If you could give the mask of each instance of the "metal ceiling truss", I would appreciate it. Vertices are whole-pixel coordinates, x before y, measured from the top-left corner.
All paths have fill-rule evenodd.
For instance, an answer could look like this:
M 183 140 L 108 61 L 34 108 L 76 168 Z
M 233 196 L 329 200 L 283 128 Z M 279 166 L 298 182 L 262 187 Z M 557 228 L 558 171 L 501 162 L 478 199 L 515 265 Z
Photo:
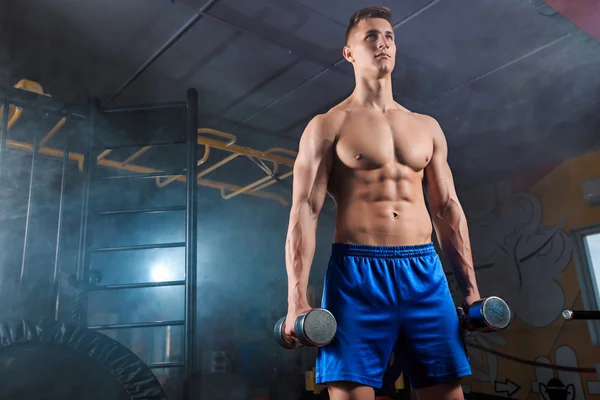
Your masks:
M 254 30 L 241 27 L 208 12 L 219 0 L 209 0 L 198 10 L 180 2 L 172 0 L 173 4 L 184 6 L 194 11 L 195 15 L 187 22 L 152 55 L 108 100 L 106 104 L 111 103 L 129 86 L 138 78 L 161 56 L 189 31 L 191 27 L 203 17 L 213 18 L 235 30 L 250 34 L 285 50 L 296 58 L 296 62 L 301 61 L 307 61 L 324 68 L 313 76 L 301 82 L 296 86 L 264 106 L 235 125 L 232 130 L 239 128 L 246 122 L 272 107 L 313 81 L 330 71 L 349 77 L 353 77 L 352 73 L 339 67 L 346 59 L 341 58 L 331 64 L 319 60 L 297 49 L 292 49 L 269 36 L 260 34 Z M 431 0 L 430 2 L 395 24 L 392 28 L 395 30 L 412 19 L 440 2 L 442 0 Z M 273 75 L 251 89 L 240 98 L 244 99 L 252 95 L 278 76 L 282 74 L 282 71 L 276 71 Z M 242 100 L 238 99 L 217 114 L 222 116 Z M 394 91 L 394 96 L 405 97 L 416 103 L 422 104 L 417 100 Z M 292 63 L 284 67 L 284 71 L 296 64 Z

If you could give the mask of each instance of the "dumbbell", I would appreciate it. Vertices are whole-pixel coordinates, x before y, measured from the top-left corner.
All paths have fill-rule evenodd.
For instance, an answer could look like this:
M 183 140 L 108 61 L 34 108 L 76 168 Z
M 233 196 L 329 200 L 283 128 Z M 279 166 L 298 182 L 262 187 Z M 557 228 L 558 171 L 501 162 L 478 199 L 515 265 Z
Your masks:
M 461 307 L 457 307 L 461 328 L 467 331 L 472 332 L 476 331 L 485 333 L 499 331 L 507 328 L 511 320 L 511 310 L 505 301 L 498 297 L 494 296 L 490 296 L 476 301 L 471 304 L 466 311 Z
M 290 343 L 284 340 L 283 332 L 286 316 L 280 318 L 275 325 L 274 330 L 274 335 L 277 342 L 280 346 L 286 349 L 293 349 L 304 346 L 313 347 L 321 347 L 330 343 L 333 339 L 337 330 L 337 323 L 335 318 L 332 313 L 325 309 L 321 308 L 316 308 L 300 315 L 296 320 L 294 326 L 295 335 L 299 342 Z

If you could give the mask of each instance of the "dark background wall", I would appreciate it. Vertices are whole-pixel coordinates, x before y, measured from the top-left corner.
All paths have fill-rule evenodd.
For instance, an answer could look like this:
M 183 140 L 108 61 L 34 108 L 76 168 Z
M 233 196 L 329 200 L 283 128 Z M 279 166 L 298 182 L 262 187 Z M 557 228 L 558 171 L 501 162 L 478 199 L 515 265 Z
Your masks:
M 470 398 L 508 397 L 521 399 L 548 398 L 552 384 L 572 385 L 576 392 L 575 398 L 595 398 L 598 379 L 594 372 L 598 357 L 594 334 L 581 322 L 564 323 L 559 315 L 564 308 L 584 309 L 580 275 L 575 265 L 577 241 L 572 231 L 599 224 L 598 208 L 583 202 L 580 183 L 598 175 L 598 153 L 592 153 L 505 180 L 459 193 L 468 218 L 477 274 L 482 296 L 498 295 L 507 300 L 516 317 L 510 328 L 498 334 L 472 335 L 466 340 L 474 374 L 463 385 Z M 268 394 L 276 398 L 301 398 L 312 378 L 309 372 L 314 366 L 315 349 L 289 352 L 278 348 L 272 337 L 273 323 L 286 312 L 287 287 L 284 252 L 291 194 L 290 179 L 267 188 L 274 197 L 240 195 L 226 201 L 217 189 L 198 184 L 198 265 L 197 360 L 200 370 L 197 383 L 204 397 L 243 398 Z M 59 258 L 56 253 L 63 166 L 60 158 L 37 155 L 34 165 L 31 153 L 9 147 L 3 151 L 1 178 L 5 189 L 0 192 L 0 286 L 1 317 L 46 318 L 54 314 L 53 270 L 58 267 L 59 319 L 70 322 L 78 308 L 77 291 L 68 278 L 77 272 L 84 176 L 74 160 L 66 164 Z M 154 179 L 103 179 L 124 173 L 116 169 L 96 167 L 89 195 L 87 246 L 91 248 L 181 242 L 185 240 L 185 212 L 103 215 L 105 211 L 142 209 L 185 205 L 185 186 L 180 180 L 160 188 Z M 184 319 L 184 290 L 180 286 L 92 292 L 84 305 L 85 324 L 96 325 Z M 178 110 L 101 117 L 94 126 L 95 146 L 102 147 L 139 144 L 108 154 L 107 159 L 124 161 L 143 144 L 183 139 L 185 130 L 185 114 Z M 103 285 L 182 280 L 185 276 L 184 247 L 92 253 L 89 268 L 99 273 Z M 131 349 L 147 363 L 183 361 L 183 330 L 182 326 L 101 331 Z M 309 292 L 311 305 L 319 305 L 332 236 L 335 209 L 329 198 L 321 215 Z M 255 163 L 244 157 L 203 177 L 212 181 L 242 186 L 265 175 Z M 133 162 L 170 171 L 185 168 L 185 144 L 150 149 Z M 11 127 L 8 140 L 31 141 L 33 136 L 41 137 L 56 120 L 28 115 Z M 71 122 L 48 145 L 80 151 L 89 125 Z M 170 393 L 177 397 L 181 388 L 181 369 L 155 369 L 156 376 Z M 451 269 L 446 267 L 449 284 L 458 304 L 462 300 Z M 215 151 L 199 169 L 207 168 L 223 159 L 224 153 Z M 261 150 L 280 144 L 269 140 Z M 566 365 L 575 371 L 560 371 Z M 22 269 L 25 279 L 18 284 Z
M 291 179 L 266 188 L 287 202 L 243 194 L 224 201 L 219 190 L 198 185 L 198 316 L 198 361 L 202 371 L 202 390 L 204 394 L 231 396 L 230 390 L 259 394 L 279 385 L 291 394 L 304 392 L 304 373 L 314 366 L 314 351 L 286 352 L 279 349 L 272 336 L 273 323 L 286 312 L 287 281 L 284 252 L 291 196 Z M 69 276 L 76 275 L 83 194 L 83 176 L 76 162 L 69 162 L 66 171 L 59 259 L 55 262 L 59 214 L 62 162 L 60 158 L 37 155 L 31 177 L 32 154 L 7 148 L 4 152 L 3 183 L 10 189 L 1 191 L 0 235 L 2 283 L 2 303 L 13 305 L 2 310 L 3 317 L 19 314 L 35 319 L 51 316 L 53 304 L 52 277 L 56 263 L 59 269 L 59 318 L 70 321 L 75 310 L 77 290 L 69 283 Z M 154 179 L 102 179 L 120 174 L 119 170 L 96 167 L 90 187 L 87 244 L 89 248 L 185 242 L 185 211 L 137 214 L 101 215 L 105 211 L 141 209 L 186 205 L 185 183 L 177 181 L 160 188 Z M 184 319 L 184 291 L 182 286 L 91 292 L 88 297 L 86 316 L 88 325 L 177 320 Z M 90 268 L 101 274 L 100 285 L 182 280 L 185 276 L 185 249 L 177 248 L 91 253 Z M 140 131 L 144 143 L 178 140 L 184 137 L 185 115 L 177 111 L 145 113 L 104 117 L 97 121 L 94 145 L 106 147 L 138 143 Z M 124 344 L 149 363 L 183 361 L 183 326 L 142 328 L 127 331 L 105 330 L 101 332 Z M 319 224 L 317 249 L 311 275 L 310 300 L 315 307 L 320 304 L 323 276 L 328 260 L 335 211 L 328 199 Z M 185 143 L 150 150 L 133 163 L 167 170 L 182 170 L 185 166 Z M 203 178 L 242 186 L 266 175 L 252 162 L 244 157 L 234 166 L 227 165 Z M 89 126 L 84 123 L 70 123 L 48 146 L 70 146 L 76 150 L 83 149 L 83 138 Z M 10 130 L 9 139 L 27 141 L 33 135 L 43 136 L 46 127 L 34 118 L 20 121 Z M 178 369 L 154 370 L 166 387 L 180 385 Z M 140 147 L 116 150 L 106 158 L 123 161 Z M 214 151 L 202 169 L 222 160 L 223 154 Z M 221 366 L 214 364 L 221 353 L 228 359 Z M 18 283 L 22 264 L 26 275 L 22 284 Z M 25 229 L 28 215 L 26 252 L 24 243 Z M 285 385 L 278 381 L 289 375 Z M 203 155 L 203 146 L 198 146 L 198 154 Z M 27 203 L 31 183 L 31 203 Z

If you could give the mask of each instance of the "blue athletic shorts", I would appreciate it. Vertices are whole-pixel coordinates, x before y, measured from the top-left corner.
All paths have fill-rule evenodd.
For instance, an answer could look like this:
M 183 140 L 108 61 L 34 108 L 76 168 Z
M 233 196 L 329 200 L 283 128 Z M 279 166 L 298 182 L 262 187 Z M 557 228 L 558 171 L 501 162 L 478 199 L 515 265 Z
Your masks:
M 410 246 L 375 246 L 334 243 L 326 274 L 321 306 L 332 312 L 339 324 L 335 339 L 328 345 L 318 349 L 316 365 L 316 384 L 338 381 L 350 381 L 377 388 L 397 380 L 402 371 L 409 377 L 412 387 L 417 389 L 442 383 L 472 374 L 456 310 L 440 260 L 432 243 Z

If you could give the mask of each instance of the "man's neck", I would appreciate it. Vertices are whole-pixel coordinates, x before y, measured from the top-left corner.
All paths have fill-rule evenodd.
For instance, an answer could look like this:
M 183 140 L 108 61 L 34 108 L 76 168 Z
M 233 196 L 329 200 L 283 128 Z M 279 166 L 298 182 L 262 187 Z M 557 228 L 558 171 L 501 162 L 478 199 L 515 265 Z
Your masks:
M 395 103 L 392 89 L 391 76 L 388 75 L 380 79 L 367 78 L 358 76 L 356 78 L 356 86 L 351 96 L 354 101 L 360 105 L 377 109 L 384 112 L 395 107 Z

